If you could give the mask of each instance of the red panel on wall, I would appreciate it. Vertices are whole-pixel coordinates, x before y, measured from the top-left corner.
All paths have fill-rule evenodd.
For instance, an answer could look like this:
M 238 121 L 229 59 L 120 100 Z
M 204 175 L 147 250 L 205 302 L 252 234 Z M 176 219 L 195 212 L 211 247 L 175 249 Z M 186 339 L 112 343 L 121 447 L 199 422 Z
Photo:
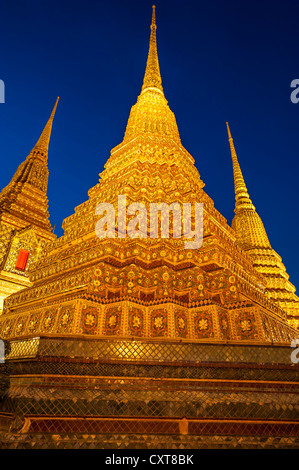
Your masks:
M 20 249 L 18 257 L 15 268 L 20 270 L 25 271 L 29 256 L 30 252 L 26 250 L 22 249 Z

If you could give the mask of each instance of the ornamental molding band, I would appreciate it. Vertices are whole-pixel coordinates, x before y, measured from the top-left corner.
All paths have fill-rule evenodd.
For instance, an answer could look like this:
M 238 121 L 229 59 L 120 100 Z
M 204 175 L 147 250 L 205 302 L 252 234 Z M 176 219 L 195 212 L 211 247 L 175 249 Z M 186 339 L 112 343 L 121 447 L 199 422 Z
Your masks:
M 262 221 L 249 196 L 228 124 L 228 136 L 232 158 L 235 189 L 235 214 L 231 227 L 214 206 L 191 156 L 182 145 L 175 117 L 164 95 L 157 51 L 155 6 L 153 8 L 149 50 L 144 79 L 136 104 L 132 107 L 122 142 L 112 150 L 97 184 L 88 191 L 88 197 L 63 223 L 64 235 L 57 239 L 49 222 L 47 192 L 48 172 L 47 161 L 50 136 L 58 99 L 38 142 L 0 195 L 0 299 L 3 303 L 3 312 L 0 318 L 0 337 L 11 344 L 6 360 L 12 370 L 9 389 L 0 402 L 0 448 L 114 448 L 234 448 L 298 448 L 298 371 L 290 358 L 292 340 L 298 336 L 299 320 L 299 300 L 280 257 L 272 248 Z M 95 208 L 103 202 L 117 206 L 119 195 L 126 195 L 126 206 L 141 202 L 148 210 L 153 203 L 203 204 L 202 246 L 197 249 L 186 249 L 183 238 L 126 237 L 122 234 L 119 217 L 115 221 L 116 238 L 98 238 L 95 228 L 100 218 Z M 174 225 L 170 226 L 170 235 L 174 235 Z

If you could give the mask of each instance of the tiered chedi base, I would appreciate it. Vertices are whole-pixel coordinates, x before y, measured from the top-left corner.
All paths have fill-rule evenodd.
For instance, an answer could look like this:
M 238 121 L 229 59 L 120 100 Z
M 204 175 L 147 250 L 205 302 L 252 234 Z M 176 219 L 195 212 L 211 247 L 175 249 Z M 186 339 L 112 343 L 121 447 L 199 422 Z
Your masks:
M 1 427 L 0 448 L 7 448 L 151 448 L 170 449 L 187 448 L 299 448 L 298 395 L 298 367 L 291 362 L 289 344 L 272 345 L 268 342 L 258 344 L 230 342 L 215 343 L 150 340 L 145 341 L 124 339 L 66 338 L 42 337 L 13 342 L 9 359 L 12 369 L 11 386 L 8 394 L 1 404 Z

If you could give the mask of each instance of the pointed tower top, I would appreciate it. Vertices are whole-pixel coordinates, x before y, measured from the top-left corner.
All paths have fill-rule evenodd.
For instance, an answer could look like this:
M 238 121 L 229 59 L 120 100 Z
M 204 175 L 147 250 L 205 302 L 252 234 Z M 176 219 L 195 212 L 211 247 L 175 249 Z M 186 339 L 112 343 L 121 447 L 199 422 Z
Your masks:
M 150 25 L 151 30 L 149 50 L 146 68 L 142 89 L 142 92 L 148 88 L 156 88 L 163 92 L 161 75 L 160 71 L 157 50 L 156 30 L 157 28 L 156 23 L 155 6 L 153 4 L 152 20 L 151 27 Z
M 49 173 L 47 163 L 48 149 L 53 120 L 59 99 L 58 97 L 55 104 L 49 119 L 41 135 L 36 144 L 27 157 L 19 166 L 8 185 L 0 191 L 0 220 L 14 220 L 17 228 L 25 227 L 31 225 L 38 228 L 47 239 L 53 239 L 52 228 L 49 219 L 47 194 L 48 178 Z
M 236 152 L 233 141 L 228 122 L 226 122 L 231 152 L 233 167 L 234 178 L 235 194 L 235 202 L 236 200 L 235 208 L 235 212 L 241 209 L 247 209 L 256 210 L 249 196 L 240 166 L 238 161 Z
M 156 27 L 156 21 L 155 10 L 156 6 L 154 5 L 152 5 L 153 12 L 152 13 L 152 23 L 151 28 L 154 24 Z
M 226 123 L 227 127 L 230 146 L 233 165 L 235 192 L 235 216 L 232 222 L 232 227 L 236 231 L 240 246 L 245 249 L 260 248 L 271 248 L 269 240 L 261 218 L 257 213 L 248 193 L 247 189 L 239 163 L 228 123 Z
M 174 141 L 180 144 L 180 138 L 175 117 L 169 107 L 163 91 L 157 52 L 155 6 L 153 6 L 149 51 L 142 89 L 136 103 L 131 109 L 123 142 L 113 150 L 118 149 L 125 143 L 126 144 L 136 138 L 137 136 L 166 141 Z
M 59 100 L 58 96 L 54 106 L 49 119 L 42 132 L 36 144 L 32 150 L 31 149 L 30 155 L 39 155 L 47 158 L 49 144 L 51 133 L 53 121 L 57 106 Z

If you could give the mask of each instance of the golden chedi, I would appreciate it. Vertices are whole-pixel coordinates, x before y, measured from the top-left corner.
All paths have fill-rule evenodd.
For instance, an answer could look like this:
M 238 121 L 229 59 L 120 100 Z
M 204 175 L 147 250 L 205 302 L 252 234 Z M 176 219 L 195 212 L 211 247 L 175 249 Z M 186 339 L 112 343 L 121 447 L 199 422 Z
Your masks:
M 164 95 L 157 54 L 155 8 L 153 8 L 149 52 L 142 89 L 136 104 L 132 107 L 123 141 L 112 150 L 98 184 L 88 191 L 88 200 L 76 207 L 74 213 L 63 221 L 64 235 L 43 247 L 43 255 L 30 265 L 30 286 L 6 298 L 4 312 L 0 319 L 1 336 L 10 341 L 11 351 L 7 359 L 13 367 L 10 390 L 1 407 L 3 441 L 20 448 L 25 445 L 71 448 L 75 444 L 80 447 L 142 446 L 151 448 L 160 445 L 185 448 L 246 446 L 261 447 L 270 445 L 295 447 L 299 430 L 296 414 L 296 371 L 290 359 L 290 344 L 297 332 L 287 321 L 297 321 L 297 300 L 281 260 L 271 247 L 262 223 L 249 197 L 230 134 L 236 194 L 235 216 L 231 227 L 215 207 L 194 164 L 194 160 L 181 143 L 176 121 Z M 198 249 L 186 248 L 187 236 L 177 237 L 170 210 L 159 214 L 160 232 L 154 237 L 150 236 L 151 204 L 192 205 L 190 229 L 194 228 L 196 203 L 203 206 L 202 245 Z M 98 204 L 111 204 L 115 209 L 115 231 L 107 217 L 106 225 L 113 233 L 103 239 L 97 236 L 96 227 L 102 224 Z M 132 210 L 141 205 L 146 210 L 145 220 Z M 162 237 L 162 224 L 169 225 L 170 237 Z M 134 226 L 135 236 L 128 236 L 129 226 Z
M 53 120 L 58 102 L 58 98 L 50 117 L 38 141 L 25 160 L 19 166 L 11 181 L 0 193 L 0 242 L 1 246 L 0 257 L 0 315 L 3 308 L 3 300 L 9 295 L 31 285 L 28 276 L 28 271 L 32 263 L 37 260 L 42 253 L 47 242 L 56 239 L 49 221 L 47 190 L 49 172 L 47 163 L 48 155 L 48 150 Z
M 257 213 L 247 191 L 247 188 L 240 168 L 228 123 L 227 124 L 228 132 L 233 164 L 236 203 L 235 208 L 235 216 L 232 223 L 232 227 L 236 231 L 238 243 L 246 253 L 250 255 L 256 270 L 262 274 L 265 280 L 265 295 L 286 311 L 289 324 L 296 328 L 299 328 L 299 297 L 295 294 L 296 288 L 290 283 L 288 274 L 280 256 L 271 247 L 268 237 L 261 219 Z

